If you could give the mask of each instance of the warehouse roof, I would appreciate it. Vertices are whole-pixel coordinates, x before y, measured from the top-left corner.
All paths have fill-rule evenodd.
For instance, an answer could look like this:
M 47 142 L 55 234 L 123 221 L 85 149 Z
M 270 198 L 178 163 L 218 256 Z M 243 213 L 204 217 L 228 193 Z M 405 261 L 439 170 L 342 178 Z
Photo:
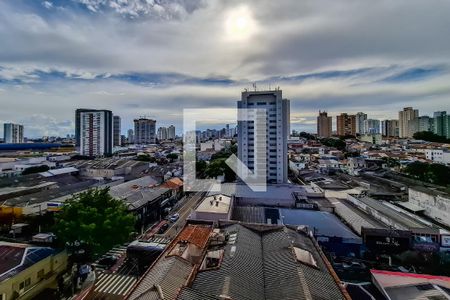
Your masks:
M 287 227 L 277 226 L 232 224 L 221 228 L 228 236 L 228 242 L 223 248 L 224 252 L 221 262 L 217 267 L 199 271 L 191 287 L 184 288 L 177 299 L 215 299 L 219 298 L 242 299 L 343 299 L 344 297 L 339 286 L 315 244 L 306 234 Z

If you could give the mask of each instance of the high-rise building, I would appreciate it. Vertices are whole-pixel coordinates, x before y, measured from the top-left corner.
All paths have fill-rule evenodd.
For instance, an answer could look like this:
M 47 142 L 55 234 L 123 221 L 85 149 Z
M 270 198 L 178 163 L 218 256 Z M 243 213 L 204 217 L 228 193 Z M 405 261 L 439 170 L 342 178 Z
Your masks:
M 136 144 L 152 144 L 156 143 L 156 120 L 155 120 L 142 117 L 134 120 L 134 140 Z
M 114 116 L 113 119 L 113 145 L 116 146 L 121 146 L 121 120 L 120 116 Z
M 403 109 L 404 110 L 399 112 L 399 134 L 400 138 L 408 138 L 412 137 L 415 132 L 417 132 L 418 128 L 418 123 L 416 119 L 418 119 L 419 113 L 420 112 L 416 109 L 411 108 L 413 107 L 406 107 Z
M 433 133 L 442 136 L 447 136 L 447 134 L 445 132 L 445 127 L 447 118 L 448 120 L 447 112 L 445 111 L 438 111 L 433 114 Z
M 365 131 L 367 131 L 365 127 L 365 122 L 367 119 L 367 114 L 366 114 L 362 112 L 358 112 L 355 116 L 355 128 L 356 134 L 360 134 L 360 135 L 368 133 Z
M 258 153 L 255 153 L 255 143 L 259 140 L 265 141 L 267 150 L 266 161 L 266 176 L 268 183 L 283 183 L 288 181 L 288 174 L 287 140 L 290 132 L 290 101 L 282 98 L 282 91 L 278 89 L 277 90 L 259 91 L 252 92 L 248 91 L 242 92 L 241 100 L 237 104 L 239 109 L 265 109 L 266 121 L 266 137 L 260 137 L 255 134 L 255 123 L 252 121 L 238 121 L 238 158 L 252 171 L 258 173 L 258 165 L 256 164 Z M 255 112 L 255 118 L 261 117 L 258 112 Z
M 425 131 L 429 131 L 433 132 L 434 122 L 433 118 L 431 118 L 428 116 L 420 116 L 418 119 L 418 131 L 420 132 Z
M 319 111 L 319 115 L 317 118 L 317 132 L 319 137 L 330 137 L 332 134 L 332 117 L 327 115 L 327 112 L 323 112 Z
M 80 136 L 81 138 L 80 129 L 80 118 L 81 112 L 84 112 L 95 111 L 94 109 L 90 109 L 80 108 L 81 109 L 76 109 L 75 114 L 75 145 L 77 149 L 79 149 L 80 143 Z
M 398 137 L 399 135 L 399 129 L 398 120 L 393 119 L 391 120 L 386 120 L 382 121 L 381 125 L 382 129 L 382 134 L 383 136 L 394 137 Z
M 170 140 L 174 140 L 176 137 L 176 132 L 175 127 L 174 125 L 170 125 L 168 128 L 168 139 Z
M 356 119 L 355 115 L 349 115 L 346 113 L 340 113 L 342 114 L 337 116 L 337 134 L 340 136 L 344 136 L 351 135 L 355 136 L 356 134 Z
M 79 141 L 80 139 L 79 149 L 80 155 L 92 157 L 112 154 L 113 144 L 113 115 L 111 111 L 107 110 L 91 110 L 93 111 L 84 110 L 79 112 L 78 124 L 79 132 Z
M 133 129 L 128 129 L 127 134 L 127 143 L 131 144 L 134 143 L 134 133 Z
M 158 140 L 162 141 L 167 140 L 174 140 L 176 136 L 175 133 L 175 126 L 171 125 L 168 127 L 159 127 L 157 131 L 157 136 Z
M 168 128 L 166 127 L 159 127 L 157 133 L 157 137 L 159 141 L 167 140 L 168 138 Z
M 5 123 L 4 126 L 4 143 L 24 143 L 24 138 L 23 129 L 24 129 L 23 125 L 10 123 Z
M 379 134 L 380 132 L 380 121 L 375 119 L 366 119 L 364 122 L 364 129 L 363 134 Z

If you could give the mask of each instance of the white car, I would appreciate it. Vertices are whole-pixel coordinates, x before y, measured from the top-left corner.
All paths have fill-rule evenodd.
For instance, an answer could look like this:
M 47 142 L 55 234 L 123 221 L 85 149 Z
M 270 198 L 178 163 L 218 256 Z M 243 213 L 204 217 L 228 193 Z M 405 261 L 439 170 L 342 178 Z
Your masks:
M 179 215 L 180 214 L 177 213 L 173 214 L 173 215 L 169 217 L 169 221 L 171 222 L 175 222 L 179 219 Z

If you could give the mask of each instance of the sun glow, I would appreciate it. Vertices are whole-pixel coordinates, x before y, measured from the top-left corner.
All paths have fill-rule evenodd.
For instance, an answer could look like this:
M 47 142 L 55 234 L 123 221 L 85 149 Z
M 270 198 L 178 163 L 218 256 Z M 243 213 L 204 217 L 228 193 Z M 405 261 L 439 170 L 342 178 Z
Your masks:
M 242 40 L 248 38 L 255 33 L 257 26 L 252 14 L 250 10 L 246 7 L 240 7 L 240 8 L 230 11 L 227 15 L 225 23 L 225 27 L 226 35 L 229 40 Z

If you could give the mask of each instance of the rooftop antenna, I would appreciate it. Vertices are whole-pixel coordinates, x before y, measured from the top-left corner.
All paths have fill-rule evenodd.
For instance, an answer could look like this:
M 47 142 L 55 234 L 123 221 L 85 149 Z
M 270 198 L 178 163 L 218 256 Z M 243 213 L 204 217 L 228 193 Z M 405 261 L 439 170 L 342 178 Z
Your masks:
M 257 91 L 257 88 L 256 83 L 253 83 L 253 87 L 255 92 Z

